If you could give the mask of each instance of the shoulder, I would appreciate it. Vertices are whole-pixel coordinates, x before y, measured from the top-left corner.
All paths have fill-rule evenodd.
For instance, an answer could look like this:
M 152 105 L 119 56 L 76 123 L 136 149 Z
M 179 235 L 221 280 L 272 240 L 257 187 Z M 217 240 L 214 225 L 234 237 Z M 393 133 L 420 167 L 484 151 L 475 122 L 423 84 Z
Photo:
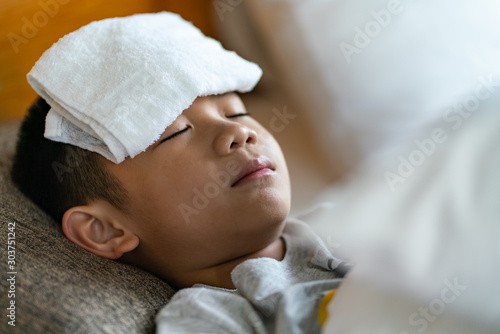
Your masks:
M 305 261 L 311 264 L 313 268 L 324 270 L 334 273 L 338 277 L 342 277 L 348 272 L 351 265 L 336 254 L 336 249 L 339 246 L 335 244 L 330 244 L 314 232 L 312 228 L 305 222 L 291 217 L 287 222 L 283 233 L 283 237 L 286 243 L 288 260 L 296 266 L 298 261 Z
M 158 333 L 198 333 L 202 332 L 219 333 L 245 333 L 258 332 L 258 329 L 262 327 L 261 321 L 248 300 L 231 290 L 224 289 L 205 286 L 196 286 L 178 291 L 171 300 L 158 314 L 156 318 L 157 330 Z
M 316 234 L 308 224 L 301 220 L 293 218 L 289 218 L 286 222 L 284 230 L 282 235 L 286 242 L 287 248 L 291 246 L 293 247 L 297 246 L 311 248 L 316 248 L 319 246 L 325 245 L 326 246 L 324 241 Z

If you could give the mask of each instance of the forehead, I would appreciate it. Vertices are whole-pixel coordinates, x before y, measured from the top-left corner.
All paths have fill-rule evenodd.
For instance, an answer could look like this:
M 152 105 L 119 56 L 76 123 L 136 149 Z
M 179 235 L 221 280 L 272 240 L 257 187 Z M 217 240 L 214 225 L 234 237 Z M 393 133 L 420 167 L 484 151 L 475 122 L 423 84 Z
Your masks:
M 243 104 L 242 100 L 240 99 L 239 95 L 234 92 L 228 92 L 228 93 L 217 95 L 211 95 L 199 97 L 195 99 L 190 107 L 183 111 L 183 113 L 193 108 L 191 107 L 207 104 L 225 105 L 226 104 Z
M 227 92 L 227 93 L 215 95 L 201 96 L 196 98 L 191 105 L 191 106 L 184 110 L 181 115 L 179 115 L 173 123 L 168 126 L 165 130 L 166 131 L 173 126 L 175 126 L 176 121 L 180 119 L 184 115 L 186 115 L 191 112 L 196 115 L 198 113 L 210 110 L 210 108 L 217 108 L 222 109 L 226 108 L 245 109 L 244 103 L 236 92 Z M 155 145 L 157 141 L 161 139 L 160 137 L 158 140 L 147 148 L 146 151 L 149 151 Z M 125 161 L 129 160 L 133 160 L 134 158 L 127 157 Z M 110 162 L 107 159 L 103 158 L 106 162 Z M 143 154 L 139 154 L 139 156 Z
M 225 112 L 238 111 L 245 112 L 246 110 L 245 106 L 239 95 L 233 92 L 223 94 L 204 96 L 196 98 L 191 105 L 180 114 L 166 129 L 166 131 L 175 127 L 178 122 L 186 119 L 186 117 L 190 119 L 199 115 L 205 115 L 212 112 L 227 113 Z

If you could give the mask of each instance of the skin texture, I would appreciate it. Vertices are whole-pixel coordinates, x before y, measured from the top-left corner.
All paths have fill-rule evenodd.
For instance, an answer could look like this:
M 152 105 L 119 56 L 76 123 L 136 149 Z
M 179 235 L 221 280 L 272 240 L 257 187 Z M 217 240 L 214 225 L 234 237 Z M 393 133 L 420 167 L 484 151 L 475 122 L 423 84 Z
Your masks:
M 159 276 L 179 288 L 201 283 L 232 289 L 230 273 L 235 266 L 246 259 L 265 256 L 281 260 L 285 252 L 285 245 L 280 237 L 290 208 L 290 184 L 286 163 L 279 145 L 265 128 L 247 114 L 242 101 L 235 93 L 214 96 L 199 97 L 167 128 L 158 141 L 141 154 L 117 165 L 102 158 L 106 168 L 120 180 L 129 194 L 129 202 L 125 213 L 102 201 L 97 201 L 68 210 L 63 219 L 63 231 L 70 240 L 94 254 L 113 259 L 119 259 L 143 268 Z

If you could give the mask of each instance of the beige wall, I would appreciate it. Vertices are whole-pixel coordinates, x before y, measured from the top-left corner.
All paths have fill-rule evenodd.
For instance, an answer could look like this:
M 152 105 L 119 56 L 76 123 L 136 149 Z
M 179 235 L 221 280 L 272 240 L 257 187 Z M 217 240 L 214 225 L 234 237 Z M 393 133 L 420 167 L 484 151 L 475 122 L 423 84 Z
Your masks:
M 92 21 L 109 17 L 124 16 L 136 13 L 167 10 L 179 13 L 186 19 L 191 21 L 209 35 L 213 35 L 209 12 L 211 1 L 199 0 L 168 1 L 163 0 L 0 0 L 0 121 L 23 116 L 36 95 L 27 82 L 26 75 L 42 53 L 62 36 Z

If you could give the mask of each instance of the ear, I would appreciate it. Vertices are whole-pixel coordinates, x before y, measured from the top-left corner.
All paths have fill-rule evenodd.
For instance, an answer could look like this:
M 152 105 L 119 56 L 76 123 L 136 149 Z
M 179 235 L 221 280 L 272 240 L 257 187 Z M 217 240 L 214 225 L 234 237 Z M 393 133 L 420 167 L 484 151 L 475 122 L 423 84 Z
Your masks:
M 132 233 L 120 224 L 119 220 L 110 213 L 109 209 L 99 202 L 96 202 L 89 205 L 74 207 L 65 212 L 62 223 L 63 232 L 68 239 L 77 245 L 94 254 L 105 258 L 114 259 L 118 259 L 125 253 L 132 251 L 138 246 L 139 242 L 138 236 Z

